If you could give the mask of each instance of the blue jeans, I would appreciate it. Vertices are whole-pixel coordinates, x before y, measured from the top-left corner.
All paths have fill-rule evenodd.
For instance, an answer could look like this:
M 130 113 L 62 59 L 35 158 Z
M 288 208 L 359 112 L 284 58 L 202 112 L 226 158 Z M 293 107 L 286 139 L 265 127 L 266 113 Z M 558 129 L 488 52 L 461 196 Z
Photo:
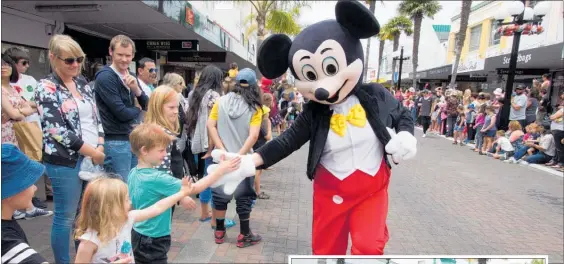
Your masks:
M 413 119 L 414 124 L 417 124 L 417 111 L 416 107 L 413 107 L 411 110 L 411 115 Z
M 548 162 L 554 157 L 550 156 L 549 156 L 543 152 L 539 151 L 536 152 L 536 153 L 526 158 L 525 161 L 529 163 L 536 164 L 543 164 Z
M 84 183 L 78 176 L 83 158 L 81 157 L 78 161 L 76 166 L 72 168 L 45 163 L 46 172 L 52 183 L 54 204 L 54 215 L 51 233 L 51 246 L 53 250 L 55 263 L 70 263 L 70 238 L 79 206 L 83 189 Z
M 105 153 L 106 157 L 105 158 L 104 165 L 106 172 L 111 172 L 120 175 L 123 181 L 127 184 L 127 178 L 129 173 L 137 164 L 137 158 L 131 151 L 131 146 L 129 141 L 106 140 L 104 146 Z
M 513 156 L 515 160 L 519 160 L 520 159 L 527 154 L 527 150 L 531 147 L 524 146 L 523 147 L 516 149 L 514 156 Z
M 212 198 L 212 193 L 211 188 L 207 187 L 204 191 L 202 191 L 199 196 L 200 201 L 202 204 L 206 204 L 210 202 Z M 206 159 L 205 160 L 205 168 L 204 177 L 207 176 L 207 169 L 209 165 L 213 164 L 213 161 L 211 157 Z M 212 204 L 212 209 L 213 207 L 213 202 Z
M 483 127 L 483 125 L 478 125 L 476 128 L 477 133 L 476 131 L 475 142 L 476 148 L 479 150 L 481 150 L 483 142 L 483 138 L 484 136 L 481 130 Z

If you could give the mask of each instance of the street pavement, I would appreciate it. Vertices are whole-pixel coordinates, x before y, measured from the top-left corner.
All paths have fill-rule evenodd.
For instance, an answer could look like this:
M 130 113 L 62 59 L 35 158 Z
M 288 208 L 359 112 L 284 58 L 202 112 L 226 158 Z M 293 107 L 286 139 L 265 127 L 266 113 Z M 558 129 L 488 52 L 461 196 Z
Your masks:
M 452 142 L 440 137 L 420 138 L 421 132 L 415 131 L 419 138 L 419 146 L 417 159 L 394 166 L 389 192 L 390 196 L 388 223 L 391 238 L 384 253 L 396 255 L 406 254 L 507 255 L 518 255 L 547 254 L 551 263 L 563 263 L 563 235 L 563 178 L 525 166 L 505 163 L 475 154 L 466 147 L 452 145 Z M 272 196 L 270 200 L 258 200 L 252 215 L 251 229 L 263 237 L 263 243 L 243 249 L 236 248 L 236 237 L 239 231 L 238 225 L 228 230 L 226 244 L 216 245 L 213 240 L 213 234 L 209 224 L 198 222 L 199 211 L 176 210 L 173 223 L 172 246 L 169 255 L 170 262 L 183 263 L 253 262 L 258 263 L 286 262 L 288 255 L 311 254 L 312 185 L 305 175 L 308 147 L 306 146 L 263 173 L 262 180 L 263 190 Z M 49 240 L 52 217 L 19 221 L 29 237 L 31 245 L 51 262 L 53 258 Z M 227 215 L 237 220 L 233 201 Z

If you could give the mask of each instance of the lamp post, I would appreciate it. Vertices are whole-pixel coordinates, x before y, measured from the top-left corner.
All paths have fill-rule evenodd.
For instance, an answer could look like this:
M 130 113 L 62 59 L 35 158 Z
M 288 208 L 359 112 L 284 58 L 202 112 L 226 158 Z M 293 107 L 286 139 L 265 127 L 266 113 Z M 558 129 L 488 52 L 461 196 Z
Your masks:
M 544 1 L 537 4 L 534 9 L 529 7 L 525 7 L 526 0 L 507 2 L 495 15 L 496 25 L 501 26 L 496 30 L 503 36 L 513 36 L 513 41 L 509 64 L 509 70 L 506 84 L 504 101 L 500 118 L 500 129 L 506 130 L 508 126 L 511 106 L 513 86 L 521 35 L 527 35 L 540 34 L 544 32 L 542 25 L 542 19 L 548 12 L 550 8 L 550 2 Z M 512 21 L 503 23 L 503 20 L 508 16 L 513 16 Z M 534 19 L 536 15 L 538 18 Z
M 410 57 L 407 53 L 404 57 L 404 49 L 402 45 L 398 55 L 398 51 L 396 51 L 392 53 L 394 61 L 399 60 L 399 70 L 398 75 L 397 88 L 400 89 L 401 89 L 401 78 L 403 62 L 405 60 L 409 60 L 410 58 Z

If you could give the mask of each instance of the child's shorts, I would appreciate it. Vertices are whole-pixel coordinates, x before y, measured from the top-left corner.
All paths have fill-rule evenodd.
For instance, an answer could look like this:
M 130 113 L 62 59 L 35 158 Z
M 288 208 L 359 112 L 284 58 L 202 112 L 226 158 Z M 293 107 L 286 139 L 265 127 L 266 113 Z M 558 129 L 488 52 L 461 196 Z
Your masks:
M 489 137 L 493 137 L 491 138 L 495 137 L 496 133 L 496 130 L 487 130 L 489 131 L 485 132 L 484 136 Z

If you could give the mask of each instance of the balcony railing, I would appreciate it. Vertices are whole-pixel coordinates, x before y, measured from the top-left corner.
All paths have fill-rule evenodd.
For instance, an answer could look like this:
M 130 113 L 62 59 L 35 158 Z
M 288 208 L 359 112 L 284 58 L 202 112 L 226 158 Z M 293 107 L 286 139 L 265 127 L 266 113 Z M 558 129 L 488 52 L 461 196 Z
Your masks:
M 255 59 L 254 52 L 241 44 L 238 40 L 233 38 L 214 21 L 210 20 L 207 15 L 194 9 L 188 1 L 159 1 L 143 0 L 142 2 L 155 9 L 158 10 L 160 5 L 162 5 L 162 13 L 171 19 L 183 25 L 187 28 L 191 29 L 199 35 L 229 52 L 233 52 L 244 59 L 255 65 Z

